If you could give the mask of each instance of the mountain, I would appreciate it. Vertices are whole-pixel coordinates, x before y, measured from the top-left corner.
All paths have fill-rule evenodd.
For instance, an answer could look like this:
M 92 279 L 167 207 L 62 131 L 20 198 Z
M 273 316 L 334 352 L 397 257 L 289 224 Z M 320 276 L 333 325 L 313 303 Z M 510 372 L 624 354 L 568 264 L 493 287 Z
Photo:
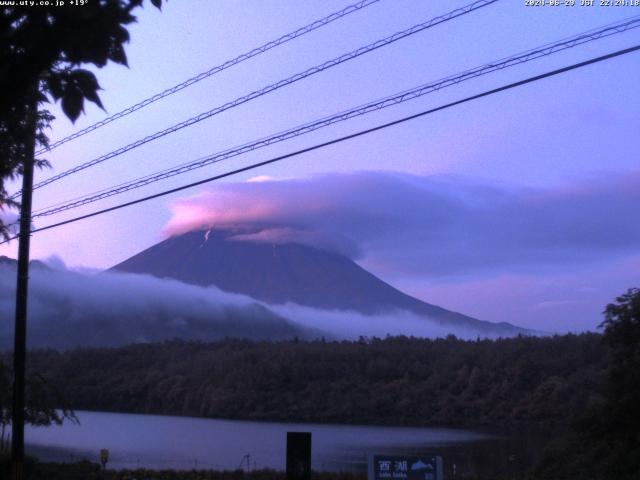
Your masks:
M 214 229 L 194 231 L 171 237 L 112 267 L 113 271 L 148 274 L 161 278 L 173 278 L 189 284 L 208 286 L 212 285 L 224 291 L 243 294 L 270 304 L 283 304 L 289 302 L 324 310 L 350 310 L 369 315 L 406 311 L 419 315 L 444 326 L 469 328 L 480 335 L 503 336 L 533 333 L 510 324 L 483 321 L 424 302 L 401 292 L 364 269 L 350 259 L 340 254 L 297 243 L 274 244 L 232 240 L 234 232 Z

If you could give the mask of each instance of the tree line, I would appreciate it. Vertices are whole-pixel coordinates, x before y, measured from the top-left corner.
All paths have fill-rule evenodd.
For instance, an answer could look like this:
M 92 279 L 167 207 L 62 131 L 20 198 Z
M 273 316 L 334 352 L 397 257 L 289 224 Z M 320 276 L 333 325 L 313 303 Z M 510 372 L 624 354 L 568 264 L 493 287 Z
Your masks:
M 496 340 L 463 341 L 453 337 L 433 340 L 403 337 L 376 338 L 347 342 L 319 341 L 255 342 L 233 339 L 210 343 L 189 342 L 178 340 L 154 344 L 140 344 L 117 348 L 93 348 L 59 352 L 51 350 L 34 351 L 30 356 L 30 368 L 58 387 L 61 395 L 75 409 L 179 415 L 237 419 L 408 425 L 494 426 L 521 423 L 564 423 L 571 414 L 596 401 L 598 379 L 603 375 L 605 347 L 597 333 L 542 338 L 526 337 Z
M 636 480 L 640 474 L 640 289 L 631 289 L 606 307 L 603 335 L 591 333 L 548 337 L 519 337 L 510 339 L 465 341 L 452 337 L 432 340 L 406 337 L 362 338 L 358 341 L 261 342 L 233 339 L 209 343 L 175 341 L 153 344 L 140 344 L 117 348 L 88 348 L 62 352 L 42 349 L 29 355 L 31 378 L 37 378 L 27 395 L 34 422 L 57 423 L 63 418 L 51 418 L 54 405 L 81 409 L 245 419 L 407 425 L 494 426 L 548 426 L 550 433 L 543 457 L 527 478 L 557 480 Z M 9 353 L 0 356 L 0 418 L 6 418 L 11 373 L 1 365 L 8 360 Z M 73 417 L 66 409 L 56 415 Z

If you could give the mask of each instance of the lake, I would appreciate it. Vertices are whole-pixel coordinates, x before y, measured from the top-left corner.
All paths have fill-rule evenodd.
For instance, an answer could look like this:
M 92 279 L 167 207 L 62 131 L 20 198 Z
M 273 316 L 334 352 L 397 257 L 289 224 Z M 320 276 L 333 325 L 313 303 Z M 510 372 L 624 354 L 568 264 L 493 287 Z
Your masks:
M 312 433 L 312 467 L 317 470 L 337 471 L 342 470 L 366 472 L 367 453 L 439 454 L 445 458 L 445 469 L 452 469 L 455 462 L 458 473 L 501 473 L 522 467 L 531 460 L 531 443 L 525 435 L 498 435 L 455 429 L 253 422 L 182 417 L 77 411 L 80 426 L 66 421 L 64 425 L 45 428 L 26 427 L 27 452 L 45 460 L 66 462 L 87 459 L 98 462 L 100 448 L 110 449 L 109 468 L 198 469 L 235 469 L 240 467 L 285 469 L 286 431 L 307 431 Z

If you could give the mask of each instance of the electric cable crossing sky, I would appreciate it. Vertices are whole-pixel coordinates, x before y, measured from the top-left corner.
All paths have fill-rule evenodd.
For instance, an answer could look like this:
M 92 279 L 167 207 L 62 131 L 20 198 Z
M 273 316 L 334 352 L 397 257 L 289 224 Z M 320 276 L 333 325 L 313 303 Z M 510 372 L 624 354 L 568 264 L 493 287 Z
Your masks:
M 52 150 L 68 142 L 85 135 L 162 99 L 178 92 L 218 73 L 295 39 L 329 24 L 350 14 L 361 10 L 381 0 L 362 0 L 296 30 L 264 44 L 223 63 L 213 67 L 180 83 L 101 120 L 66 137 L 54 142 L 47 147 L 39 149 L 35 154 L 39 155 Z
M 305 226 L 327 236 L 344 236 L 361 246 L 359 261 L 379 277 L 392 279 L 397 289 L 481 318 L 509 322 L 517 315 L 527 327 L 558 331 L 593 329 L 600 319 L 601 306 L 638 279 L 637 225 L 629 223 L 640 178 L 635 158 L 633 125 L 640 105 L 634 78 L 638 57 L 627 48 L 638 43 L 640 13 L 631 8 L 528 8 L 521 2 L 480 3 L 469 0 L 446 2 L 339 0 L 308 4 L 303 8 L 278 0 L 259 2 L 250 11 L 231 0 L 223 0 L 214 7 L 200 1 L 196 16 L 191 2 L 169 2 L 162 15 L 147 8 L 132 31 L 131 71 L 111 66 L 100 73 L 104 104 L 113 106 L 109 114 L 92 107 L 77 127 L 66 121 L 57 104 L 50 107 L 56 117 L 50 149 L 38 148 L 56 169 L 38 172 L 36 181 L 51 182 L 34 195 L 33 257 L 42 259 L 58 256 L 65 264 L 105 269 L 173 234 L 174 225 L 207 222 L 210 209 L 227 208 L 230 221 L 308 219 L 325 194 L 332 194 L 331 214 Z M 400 41 L 388 35 L 437 17 L 440 26 Z M 470 255 L 462 264 L 458 254 L 446 257 L 442 236 L 463 239 Z M 444 252 L 437 259 L 424 259 L 425 242 L 409 241 L 423 235 Z M 231 214 L 262 202 L 276 205 L 274 213 Z M 446 21 L 438 16 L 465 6 L 473 10 Z M 15 258 L 17 241 L 0 247 L 0 254 Z M 14 211 L 0 212 L 5 225 L 17 221 Z M 351 61 L 343 56 L 362 52 L 361 48 L 378 48 Z M 432 197 L 438 208 L 412 209 L 406 205 L 428 205 Z M 531 243 L 522 243 L 508 233 L 514 229 Z M 590 58 L 599 65 L 572 68 Z M 402 222 L 404 233 L 395 232 L 394 218 Z M 425 194 L 408 203 L 414 188 Z M 474 212 L 484 212 L 488 222 L 479 222 Z M 596 60 L 614 51 L 617 60 Z M 396 42 L 382 49 L 377 39 Z M 398 247 L 403 255 L 384 256 Z M 542 72 L 557 73 L 541 82 Z M 431 115 L 430 122 L 409 120 Z M 85 163 L 100 158 L 93 170 Z M 286 213 L 289 204 L 300 213 Z
M 571 71 L 635 52 L 640 50 L 640 44 L 625 49 L 564 67 L 496 88 L 409 116 L 319 144 L 237 169 L 185 185 L 117 205 L 39 228 L 33 229 L 31 233 L 41 232 L 114 211 L 130 206 L 146 202 L 164 196 L 218 180 L 274 163 L 335 144 L 391 127 L 475 100 L 489 96 Z M 0 246 L 18 237 L 14 236 L 8 240 L 0 242 Z
M 229 149 L 171 168 L 65 202 L 43 208 L 35 212 L 32 218 L 48 216 L 98 201 L 104 199 L 200 168 L 261 148 L 277 143 L 341 122 L 414 99 L 456 84 L 556 53 L 636 28 L 640 26 L 640 17 L 634 17 L 597 29 L 586 32 L 546 45 L 474 68 L 458 74 L 433 82 L 348 110 L 237 147 Z
M 148 136 L 56 175 L 35 184 L 32 188 L 35 190 L 93 166 L 123 154 L 136 148 L 212 117 L 216 115 L 289 85 L 371 52 L 438 25 L 468 14 L 498 2 L 500 0 L 479 0 L 472 3 L 406 29 L 330 60 L 243 96 L 195 116 Z M 21 195 L 19 191 L 10 197 L 14 199 Z

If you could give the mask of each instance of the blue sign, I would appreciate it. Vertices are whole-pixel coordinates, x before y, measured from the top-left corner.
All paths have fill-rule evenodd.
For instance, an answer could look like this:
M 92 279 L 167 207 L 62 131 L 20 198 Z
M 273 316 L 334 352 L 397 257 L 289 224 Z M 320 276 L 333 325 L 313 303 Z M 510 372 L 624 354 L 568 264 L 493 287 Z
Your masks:
M 443 480 L 443 468 L 442 457 L 436 456 L 422 456 L 376 455 L 369 455 L 369 469 L 368 480 Z

